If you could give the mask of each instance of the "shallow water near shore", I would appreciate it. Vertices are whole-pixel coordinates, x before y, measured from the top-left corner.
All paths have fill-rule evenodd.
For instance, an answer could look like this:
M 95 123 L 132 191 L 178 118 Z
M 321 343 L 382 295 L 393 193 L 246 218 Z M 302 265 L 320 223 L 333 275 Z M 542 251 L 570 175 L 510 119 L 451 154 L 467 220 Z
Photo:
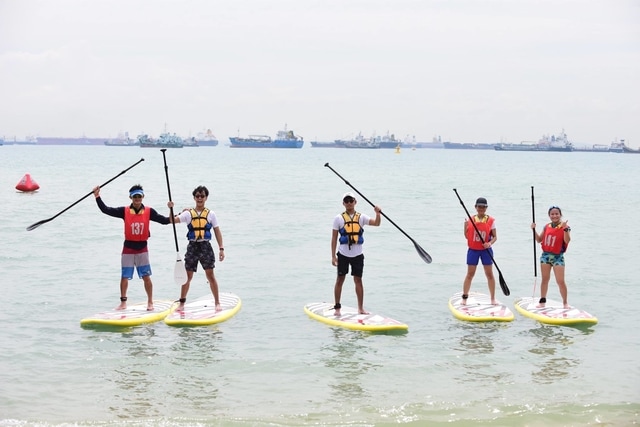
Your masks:
M 166 151 L 172 197 L 178 210 L 191 205 L 193 187 L 204 184 L 212 191 L 207 204 L 219 216 L 227 259 L 215 267 L 221 290 L 239 294 L 243 305 L 236 317 L 212 327 L 176 328 L 160 323 L 125 329 L 82 329 L 79 319 L 117 305 L 123 221 L 101 214 L 92 196 L 32 232 L 26 226 L 53 216 L 141 158 L 146 160 L 102 189 L 103 200 L 110 206 L 126 205 L 129 186 L 140 182 L 145 188 L 145 204 L 167 215 L 167 187 L 161 151 L 136 147 L 4 146 L 0 148 L 0 199 L 8 212 L 1 229 L 0 262 L 4 276 L 5 309 L 0 311 L 2 352 L 0 363 L 0 426 L 126 425 L 203 426 L 335 426 L 448 425 L 537 426 L 634 425 L 640 421 L 640 342 L 634 311 L 624 304 L 637 296 L 638 261 L 637 216 L 640 173 L 637 156 L 609 153 L 527 153 L 480 150 L 360 150 L 309 148 L 294 150 L 231 149 L 225 146 L 173 149 Z M 455 187 L 471 213 L 475 197 L 486 196 L 499 233 L 493 256 L 512 293 L 496 295 L 512 309 L 515 298 L 533 295 L 539 288 L 539 267 L 534 277 L 531 186 L 535 187 L 536 223 L 543 225 L 549 205 L 560 205 L 572 228 L 572 241 L 566 256 L 569 303 L 597 315 L 600 323 L 591 327 L 548 327 L 519 315 L 510 323 L 467 323 L 454 319 L 447 307 L 448 297 L 461 290 L 467 249 L 461 228 L 466 215 L 453 191 Z M 313 301 L 331 301 L 335 271 L 330 258 L 331 222 L 342 208 L 340 197 L 351 188 L 323 164 L 328 163 L 433 257 L 433 264 L 423 262 L 411 241 L 388 221 L 365 230 L 365 307 L 409 324 L 406 334 L 373 334 L 332 328 L 306 317 L 302 306 Z M 178 299 L 180 291 L 173 280 L 175 246 L 172 228 L 153 223 L 149 242 L 155 298 Z M 27 172 L 42 186 L 37 193 L 18 193 L 13 187 Z M 197 273 L 188 296 L 194 299 L 209 292 L 202 270 Z M 145 300 L 141 279 L 130 281 L 129 300 Z M 355 305 L 352 280 L 346 279 L 342 303 Z M 486 281 L 479 270 L 471 289 L 486 293 Z M 181 254 L 186 249 L 185 227 L 176 227 Z M 356 209 L 371 215 L 374 209 L 360 196 Z M 551 278 L 549 298 L 558 299 L 557 287 Z

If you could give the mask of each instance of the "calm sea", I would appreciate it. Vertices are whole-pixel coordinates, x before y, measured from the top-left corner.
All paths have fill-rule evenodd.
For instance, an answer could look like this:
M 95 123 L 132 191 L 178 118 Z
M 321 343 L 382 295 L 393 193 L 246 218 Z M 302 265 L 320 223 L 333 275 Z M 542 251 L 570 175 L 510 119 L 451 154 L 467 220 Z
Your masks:
M 233 319 L 213 327 L 173 328 L 161 323 L 115 331 L 82 329 L 79 319 L 118 304 L 119 258 L 122 241 L 122 221 L 101 214 L 91 196 L 32 232 L 26 226 L 53 216 L 142 158 L 146 160 L 102 189 L 103 200 L 112 207 L 127 204 L 128 187 L 139 182 L 146 189 L 145 203 L 166 214 L 168 194 L 161 151 L 137 147 L 5 146 L 0 147 L 0 201 L 6 212 L 1 227 L 0 263 L 4 309 L 0 311 L 0 426 L 313 426 L 588 426 L 626 426 L 640 423 L 640 338 L 637 311 L 640 244 L 637 215 L 640 197 L 640 156 L 603 153 L 520 153 L 432 149 L 404 150 L 354 150 L 305 147 L 299 150 L 231 149 L 225 146 L 176 149 L 166 151 L 171 190 L 177 209 L 192 206 L 191 189 L 204 184 L 212 191 L 208 203 L 221 220 L 227 259 L 215 269 L 222 290 L 239 294 L 244 306 Z M 559 204 L 573 229 L 566 270 L 570 303 L 595 314 L 600 322 L 592 328 L 550 327 L 518 315 L 509 324 L 473 324 L 455 320 L 446 306 L 450 294 L 460 291 L 466 268 L 462 224 L 466 215 L 453 191 L 455 187 L 470 212 L 476 197 L 486 196 L 499 233 L 494 257 L 512 293 L 499 299 L 511 306 L 518 296 L 531 296 L 538 286 L 530 225 L 532 219 L 531 186 L 535 187 L 535 211 L 538 224 L 546 221 L 548 205 Z M 328 163 L 426 250 L 435 261 L 425 265 L 410 240 L 383 218 L 381 227 L 366 230 L 365 307 L 408 323 L 410 332 L 399 335 L 370 334 L 332 328 L 306 317 L 302 306 L 313 301 L 331 301 L 335 271 L 330 262 L 330 228 L 348 186 L 327 167 Z M 180 291 L 173 280 L 175 249 L 172 227 L 153 223 L 150 250 L 156 299 L 177 299 Z M 22 194 L 13 188 L 27 172 L 42 186 L 35 194 Z M 201 270 L 191 286 L 191 299 L 209 292 Z M 130 284 L 129 299 L 140 302 L 145 298 L 141 279 Z M 344 287 L 343 304 L 356 304 L 351 279 Z M 479 271 L 471 289 L 486 291 L 486 281 Z M 360 197 L 357 209 L 372 214 L 372 207 Z M 180 250 L 185 250 L 185 228 L 178 226 Z M 557 285 L 551 280 L 549 298 L 558 299 Z

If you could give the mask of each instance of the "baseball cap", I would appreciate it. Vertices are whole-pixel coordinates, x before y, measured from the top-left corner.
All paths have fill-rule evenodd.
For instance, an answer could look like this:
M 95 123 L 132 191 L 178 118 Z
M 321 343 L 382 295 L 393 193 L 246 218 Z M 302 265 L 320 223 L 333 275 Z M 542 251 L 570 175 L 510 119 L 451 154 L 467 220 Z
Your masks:
M 475 203 L 475 206 L 488 206 L 488 204 L 486 198 L 481 197 L 477 199 Z
M 355 195 L 351 192 L 348 192 L 343 195 L 342 199 L 344 202 L 344 199 L 349 198 L 351 198 L 356 199 Z
M 144 196 L 144 192 L 140 189 L 133 190 L 135 191 L 130 192 L 130 197 L 132 197 L 136 195 L 139 195 Z

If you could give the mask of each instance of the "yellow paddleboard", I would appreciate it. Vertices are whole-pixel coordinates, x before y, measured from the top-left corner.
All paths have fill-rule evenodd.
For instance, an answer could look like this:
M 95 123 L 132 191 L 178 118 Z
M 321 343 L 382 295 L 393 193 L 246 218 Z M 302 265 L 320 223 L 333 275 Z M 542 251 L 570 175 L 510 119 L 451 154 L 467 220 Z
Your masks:
M 571 307 L 567 309 L 563 308 L 563 303 L 547 299 L 544 309 L 537 307 L 539 299 L 531 297 L 525 297 L 515 300 L 515 307 L 518 312 L 524 316 L 534 319 L 544 324 L 561 325 L 582 325 L 596 324 L 598 321 L 596 317 L 585 311 L 575 307 Z
M 226 321 L 235 315 L 241 309 L 241 301 L 239 297 L 233 293 L 219 292 L 220 303 L 222 307 L 221 311 L 215 311 L 215 302 L 211 294 L 204 296 L 192 301 L 187 301 L 182 311 L 175 310 L 165 317 L 164 321 L 167 325 L 174 326 L 201 326 L 214 324 Z
M 126 327 L 135 326 L 156 322 L 165 318 L 177 305 L 174 301 L 164 300 L 154 300 L 154 311 L 147 311 L 147 303 L 143 302 L 132 304 L 128 304 L 127 308 L 123 310 L 112 309 L 100 312 L 96 314 L 81 320 L 81 325 L 85 327 L 97 326 L 101 325 L 106 326 Z
M 354 330 L 377 332 L 384 331 L 404 331 L 408 330 L 408 325 L 396 320 L 383 315 L 374 313 L 364 314 L 359 314 L 357 308 L 349 307 L 342 305 L 340 316 L 335 316 L 333 307 L 333 303 L 320 302 L 307 304 L 304 308 L 305 313 L 313 319 L 326 324 Z
M 462 304 L 462 292 L 458 292 L 449 299 L 449 309 L 455 317 L 461 320 L 475 322 L 486 322 L 491 321 L 508 322 L 514 320 L 514 313 L 505 305 L 499 302 L 495 305 L 491 304 L 490 296 L 476 292 L 470 292 L 465 305 Z

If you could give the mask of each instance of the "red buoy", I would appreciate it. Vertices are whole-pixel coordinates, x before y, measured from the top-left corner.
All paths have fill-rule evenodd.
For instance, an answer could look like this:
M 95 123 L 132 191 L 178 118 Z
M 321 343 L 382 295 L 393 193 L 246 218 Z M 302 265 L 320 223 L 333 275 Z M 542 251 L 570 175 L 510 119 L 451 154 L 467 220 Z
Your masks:
M 37 190 L 41 187 L 31 178 L 30 174 L 26 173 L 18 183 L 15 188 L 20 191 L 25 192 L 32 192 Z

